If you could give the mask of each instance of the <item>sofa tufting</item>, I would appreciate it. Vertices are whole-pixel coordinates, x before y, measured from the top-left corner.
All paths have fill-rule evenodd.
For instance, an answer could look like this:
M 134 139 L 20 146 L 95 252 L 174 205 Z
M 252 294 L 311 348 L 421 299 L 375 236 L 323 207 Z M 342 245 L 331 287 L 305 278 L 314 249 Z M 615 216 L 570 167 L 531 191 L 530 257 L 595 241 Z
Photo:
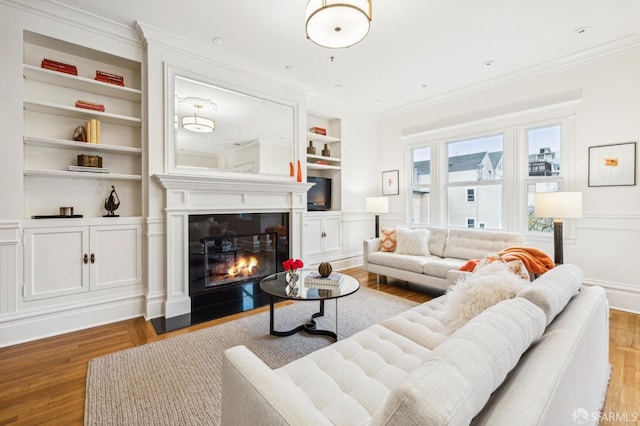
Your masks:
M 381 251 L 381 238 L 374 238 L 363 241 L 363 266 L 366 271 L 377 274 L 379 279 L 383 277 L 389 277 L 442 290 L 446 290 L 451 285 L 463 274 L 457 270 L 470 260 L 475 259 L 481 259 L 490 252 L 497 252 L 511 246 L 521 245 L 523 241 L 522 235 L 518 233 L 499 231 L 430 227 L 426 227 L 428 234 L 428 255 L 418 255 Z
M 561 265 L 528 284 L 516 296 L 493 305 L 450 334 L 445 323 L 448 296 L 444 295 L 392 317 L 273 371 L 244 346 L 231 347 L 224 354 L 222 378 L 222 423 L 226 425 L 266 424 L 273 425 L 452 425 L 545 425 L 574 424 L 577 415 L 581 424 L 596 424 L 608 381 L 608 306 L 603 288 L 597 287 L 581 288 L 582 271 L 574 265 Z

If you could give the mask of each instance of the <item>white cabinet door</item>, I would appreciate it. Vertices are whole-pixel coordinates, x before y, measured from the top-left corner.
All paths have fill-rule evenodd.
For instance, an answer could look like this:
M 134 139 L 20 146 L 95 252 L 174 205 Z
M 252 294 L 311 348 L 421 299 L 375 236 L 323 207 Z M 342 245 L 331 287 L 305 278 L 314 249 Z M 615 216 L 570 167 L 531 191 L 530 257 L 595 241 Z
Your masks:
M 318 256 L 323 254 L 323 240 L 322 236 L 323 228 L 323 223 L 322 218 L 317 216 L 311 217 L 307 216 L 306 221 L 305 228 L 304 249 L 305 257 Z
M 89 268 L 85 261 L 85 254 L 88 262 L 88 253 L 83 249 L 89 245 L 89 235 L 87 227 L 66 227 L 64 228 L 37 228 L 24 230 L 24 266 L 25 270 L 24 285 L 24 297 L 27 301 L 86 292 L 89 290 L 88 279 Z
M 137 284 L 142 282 L 142 225 L 131 224 L 129 225 L 101 226 L 92 226 L 90 236 L 90 288 L 93 290 Z
M 330 254 L 338 252 L 341 250 L 341 226 L 342 224 L 341 217 L 337 216 L 330 216 L 323 218 L 323 254 Z

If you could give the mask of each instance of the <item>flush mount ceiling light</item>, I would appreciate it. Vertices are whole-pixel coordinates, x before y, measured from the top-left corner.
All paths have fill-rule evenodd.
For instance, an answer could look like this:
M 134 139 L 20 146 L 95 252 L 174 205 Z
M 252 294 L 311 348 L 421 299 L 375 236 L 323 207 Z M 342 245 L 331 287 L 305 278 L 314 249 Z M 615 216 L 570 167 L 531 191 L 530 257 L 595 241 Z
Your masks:
M 182 127 L 187 130 L 197 132 L 211 132 L 215 130 L 215 121 L 200 116 L 199 111 L 202 107 L 202 105 L 197 104 L 193 106 L 196 108 L 196 112 L 194 116 L 184 116 L 182 119 Z
M 344 48 L 349 47 L 361 41 L 368 34 L 372 17 L 372 9 L 371 0 L 309 0 L 306 9 L 306 30 L 307 38 L 320 46 L 330 48 Z

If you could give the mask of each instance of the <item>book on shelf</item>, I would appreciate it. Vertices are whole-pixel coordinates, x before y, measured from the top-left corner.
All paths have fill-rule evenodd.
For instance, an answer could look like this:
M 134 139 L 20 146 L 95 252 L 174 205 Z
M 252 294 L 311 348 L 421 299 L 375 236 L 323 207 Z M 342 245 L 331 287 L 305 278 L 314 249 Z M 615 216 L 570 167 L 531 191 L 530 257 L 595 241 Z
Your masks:
M 77 70 L 76 66 L 44 58 L 41 63 L 41 67 L 43 68 L 75 75 L 77 76 Z
M 105 107 L 103 104 L 92 102 L 80 100 L 77 100 L 75 104 L 76 108 L 80 108 L 92 110 L 103 112 L 105 111 Z
M 108 169 L 99 167 L 81 166 L 76 166 L 70 165 L 68 168 L 69 171 L 78 172 L 83 172 L 104 173 L 108 173 Z
M 115 81 L 125 82 L 124 81 L 124 77 L 120 75 L 115 74 L 102 71 L 98 70 L 96 70 L 96 78 L 101 77 L 99 78 L 109 79 Z
M 318 272 L 312 272 L 305 276 L 304 281 L 308 287 L 317 288 L 321 287 L 312 287 L 312 285 L 317 285 L 330 286 L 328 287 L 322 287 L 325 288 L 335 288 L 339 286 L 343 283 L 344 277 L 342 274 L 336 272 L 332 272 L 329 276 L 325 277 L 321 276 Z
M 326 129 L 324 128 L 319 127 L 315 126 L 317 127 L 312 127 L 308 130 L 312 133 L 313 133 L 321 135 L 326 136 Z
M 97 81 L 120 86 L 124 86 L 124 83 L 121 81 L 113 80 L 108 78 L 104 78 L 96 76 L 95 79 Z

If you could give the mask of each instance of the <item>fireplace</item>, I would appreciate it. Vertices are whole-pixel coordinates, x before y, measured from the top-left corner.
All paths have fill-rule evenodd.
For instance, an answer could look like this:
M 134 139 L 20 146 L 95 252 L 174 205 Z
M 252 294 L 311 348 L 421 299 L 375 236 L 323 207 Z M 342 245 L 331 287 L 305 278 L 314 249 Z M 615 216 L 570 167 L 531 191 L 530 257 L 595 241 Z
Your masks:
M 202 214 L 189 216 L 189 293 L 193 301 L 195 296 L 249 281 L 259 281 L 264 277 L 282 270 L 282 262 L 289 257 L 289 214 L 285 212 L 275 213 Z
M 260 298 L 259 284 L 260 278 L 281 269 L 281 262 L 290 257 L 302 258 L 303 217 L 306 212 L 306 192 L 311 185 L 305 182 L 297 182 L 290 177 L 262 176 L 243 176 L 227 173 L 223 175 L 200 176 L 182 175 L 153 175 L 164 189 L 165 223 L 164 233 L 166 237 L 164 269 L 158 279 L 150 279 L 147 300 L 147 313 L 152 318 L 161 318 L 173 322 L 192 321 L 195 311 L 202 306 L 214 304 L 225 298 L 236 298 L 248 308 Z M 232 280 L 225 266 L 237 258 L 254 256 L 261 266 L 244 277 Z M 163 233 L 150 221 L 150 236 L 159 238 Z M 239 225 L 250 225 L 244 229 Z

